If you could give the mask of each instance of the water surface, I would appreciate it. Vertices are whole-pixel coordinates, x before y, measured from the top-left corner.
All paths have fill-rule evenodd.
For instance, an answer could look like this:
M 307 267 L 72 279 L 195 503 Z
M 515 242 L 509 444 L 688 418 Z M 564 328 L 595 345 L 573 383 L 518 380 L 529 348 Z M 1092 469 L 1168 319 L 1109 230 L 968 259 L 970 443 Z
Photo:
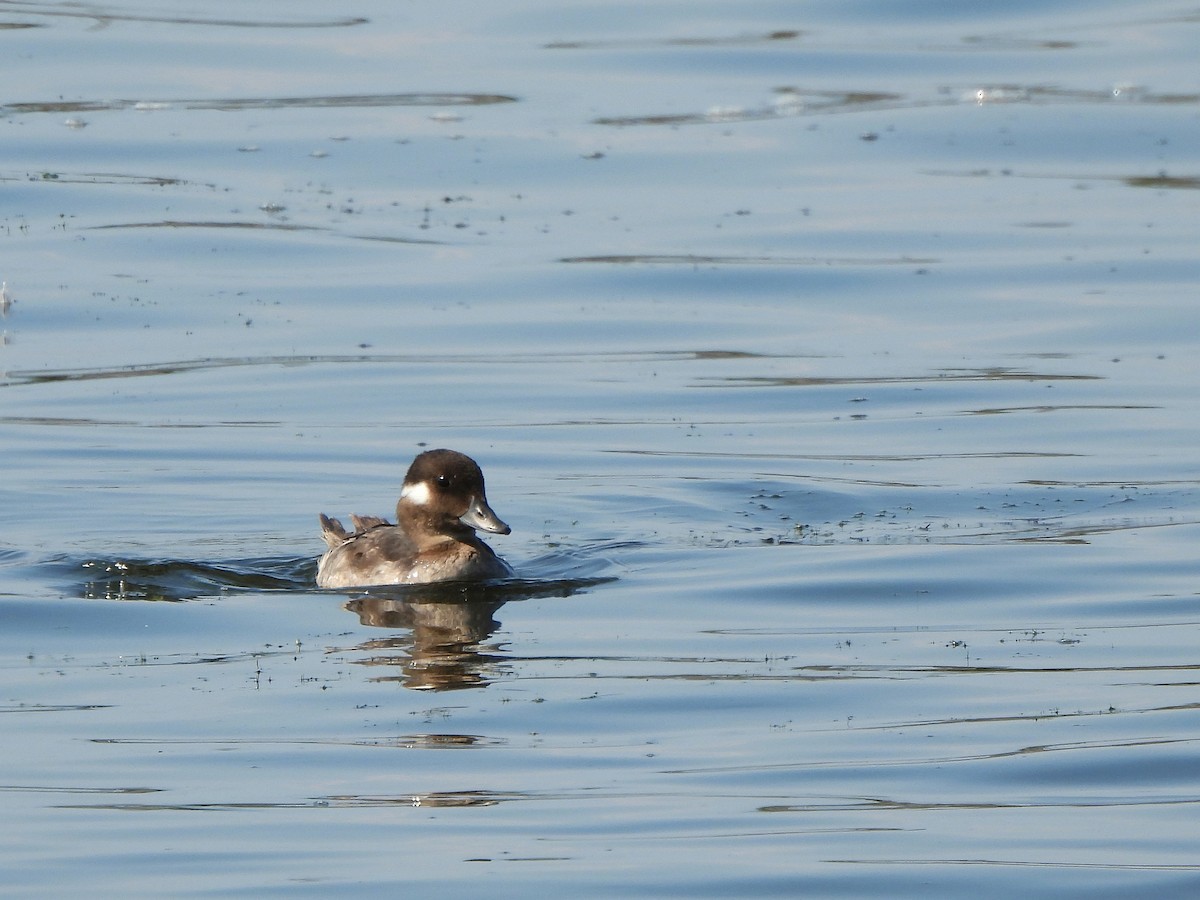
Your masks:
M 581 896 L 1192 896 L 1200 881 L 1195 833 L 1200 520 L 1194 313 L 1200 133 L 1196 14 L 1168 5 L 729 4 L 418 9 L 366 1 L 358 6 L 0 3 L 6 89 L 0 103 L 0 277 L 7 283 L 0 351 L 0 667 L 6 884 L 23 896 L 388 895 L 404 889 L 450 896 L 568 891 Z M 463 449 L 482 463 L 492 504 L 515 533 L 488 539 L 518 570 L 511 582 L 349 594 L 315 590 L 316 512 L 388 514 L 410 458 L 430 445 Z

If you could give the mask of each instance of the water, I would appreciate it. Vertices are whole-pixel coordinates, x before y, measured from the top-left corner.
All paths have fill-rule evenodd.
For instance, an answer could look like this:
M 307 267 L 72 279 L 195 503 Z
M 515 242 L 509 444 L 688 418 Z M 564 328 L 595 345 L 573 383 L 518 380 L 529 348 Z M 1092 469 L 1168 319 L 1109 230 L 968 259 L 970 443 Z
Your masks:
M 1194 828 L 1200 502 L 1194 352 L 1200 86 L 1194 68 L 1197 16 L 1168 5 L 735 4 L 417 9 L 367 1 L 354 9 L 307 4 L 0 4 L 6 90 L 0 104 L 0 276 L 9 286 L 0 354 L 0 647 L 4 881 L 19 896 L 387 895 L 403 890 L 444 895 L 717 896 L 1193 896 L 1200 880 Z M 515 533 L 488 539 L 519 571 L 513 582 L 345 595 L 313 588 L 319 513 L 389 513 L 409 459 L 424 446 L 453 446 L 481 461 L 493 507 Z

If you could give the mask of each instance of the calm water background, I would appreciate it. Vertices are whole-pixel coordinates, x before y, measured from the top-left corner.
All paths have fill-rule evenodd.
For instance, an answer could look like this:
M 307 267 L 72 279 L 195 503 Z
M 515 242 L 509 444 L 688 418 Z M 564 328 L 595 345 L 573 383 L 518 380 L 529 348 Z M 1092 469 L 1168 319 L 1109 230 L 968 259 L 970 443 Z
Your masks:
M 1200 476 L 1196 354 L 1200 164 L 1200 9 L 1173 3 L 704 2 L 636 4 L 148 3 L 0 3 L 0 277 L 8 283 L 0 361 L 0 788 L 5 888 L 19 896 L 395 895 L 750 896 L 1194 896 L 1200 889 Z M 409 459 L 423 446 L 454 446 L 482 462 L 493 506 L 515 533 L 492 541 L 521 575 L 509 584 L 350 597 L 313 589 L 317 511 L 388 513 Z

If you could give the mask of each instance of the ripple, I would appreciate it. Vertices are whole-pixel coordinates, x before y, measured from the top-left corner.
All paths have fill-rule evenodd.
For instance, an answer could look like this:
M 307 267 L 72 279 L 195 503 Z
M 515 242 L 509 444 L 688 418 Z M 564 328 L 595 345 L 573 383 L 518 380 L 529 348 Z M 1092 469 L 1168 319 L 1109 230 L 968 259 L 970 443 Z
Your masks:
M 9 14 L 92 20 L 101 28 L 116 22 L 133 22 L 193 26 L 281 29 L 308 29 L 352 27 L 366 24 L 369 20 L 362 17 L 347 17 L 323 19 L 241 19 L 195 16 L 163 15 L 124 12 L 98 5 L 69 3 L 10 2 L 0 3 L 0 9 Z M 36 26 L 23 24 L 5 25 L 0 28 L 23 28 Z
M 561 258 L 559 262 L 573 264 L 660 265 L 713 266 L 877 266 L 900 265 L 929 265 L 941 261 L 935 258 L 909 257 L 861 257 L 857 258 L 749 256 L 676 254 L 602 254 Z
M 608 40 L 571 40 L 550 42 L 543 45 L 543 49 L 560 50 L 581 50 L 628 49 L 662 47 L 737 47 L 775 44 L 797 40 L 804 35 L 803 31 L 792 29 L 781 29 L 763 33 L 713 37 L 676 37 L 653 40 L 620 39 Z
M 480 93 L 381 93 L 375 94 L 324 95 L 261 98 L 245 97 L 160 100 L 134 99 L 14 102 L 0 107 L 0 115 L 120 111 L 130 109 L 151 110 L 170 109 L 230 111 L 303 108 L 335 108 L 479 106 L 517 102 L 518 98 L 509 95 Z

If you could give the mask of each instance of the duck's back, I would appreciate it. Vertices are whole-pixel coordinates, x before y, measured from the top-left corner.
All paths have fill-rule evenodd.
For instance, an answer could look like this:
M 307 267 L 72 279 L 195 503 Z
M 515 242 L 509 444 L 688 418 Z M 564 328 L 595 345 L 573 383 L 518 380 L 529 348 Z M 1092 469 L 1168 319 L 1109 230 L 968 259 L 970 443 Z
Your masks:
M 332 547 L 318 562 L 317 583 L 319 587 L 332 588 L 371 585 L 409 583 L 412 579 L 410 573 L 418 557 L 416 547 L 401 528 L 393 525 L 378 525 L 363 532 L 346 536 L 342 543 Z
M 464 540 L 450 538 L 420 551 L 402 528 L 394 525 L 376 525 L 368 530 L 350 536 L 327 552 L 318 562 L 317 585 L 324 588 L 337 588 L 392 584 L 416 584 L 465 579 L 503 578 L 512 575 L 512 569 L 493 552 L 489 546 L 472 535 Z

